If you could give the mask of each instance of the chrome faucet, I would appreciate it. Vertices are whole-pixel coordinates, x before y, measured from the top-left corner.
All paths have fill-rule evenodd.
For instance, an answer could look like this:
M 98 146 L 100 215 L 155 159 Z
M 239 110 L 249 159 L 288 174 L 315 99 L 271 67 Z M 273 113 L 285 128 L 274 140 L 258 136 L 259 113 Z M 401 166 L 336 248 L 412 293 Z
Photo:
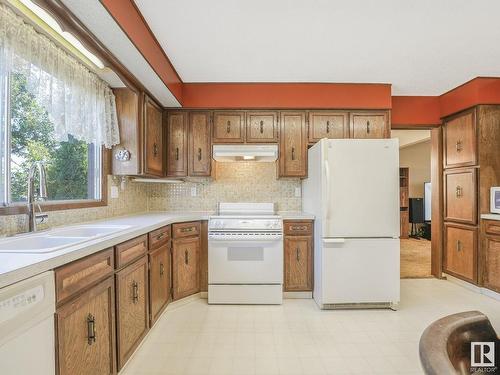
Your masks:
M 48 219 L 48 215 L 43 213 L 35 214 L 35 206 L 38 206 L 40 210 L 41 210 L 39 205 L 35 203 L 34 181 L 35 173 L 38 170 L 39 180 L 39 190 L 37 200 L 46 200 L 47 198 L 46 171 L 43 162 L 37 161 L 30 167 L 28 175 L 28 194 L 27 199 L 28 231 L 33 232 L 37 230 L 37 224 L 41 223 Z

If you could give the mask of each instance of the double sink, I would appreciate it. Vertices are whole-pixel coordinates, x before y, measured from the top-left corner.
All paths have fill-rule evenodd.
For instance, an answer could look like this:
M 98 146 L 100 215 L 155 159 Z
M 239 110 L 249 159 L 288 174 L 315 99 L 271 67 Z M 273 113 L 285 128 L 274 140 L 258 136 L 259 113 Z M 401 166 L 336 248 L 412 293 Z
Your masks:
M 0 240 L 0 253 L 13 253 L 40 254 L 49 253 L 60 250 L 64 248 L 88 241 L 108 236 L 125 230 L 131 227 L 130 225 L 108 225 L 88 224 L 68 227 L 56 228 L 48 231 L 29 234 L 12 237 Z

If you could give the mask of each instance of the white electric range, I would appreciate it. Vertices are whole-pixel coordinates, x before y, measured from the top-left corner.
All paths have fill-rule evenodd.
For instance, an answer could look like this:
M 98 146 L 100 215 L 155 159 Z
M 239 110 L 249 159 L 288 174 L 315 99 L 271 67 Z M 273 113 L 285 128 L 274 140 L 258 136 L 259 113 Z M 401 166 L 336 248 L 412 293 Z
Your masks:
M 282 304 L 283 267 L 283 228 L 281 216 L 276 215 L 274 203 L 218 203 L 218 214 L 209 218 L 208 229 L 208 304 Z

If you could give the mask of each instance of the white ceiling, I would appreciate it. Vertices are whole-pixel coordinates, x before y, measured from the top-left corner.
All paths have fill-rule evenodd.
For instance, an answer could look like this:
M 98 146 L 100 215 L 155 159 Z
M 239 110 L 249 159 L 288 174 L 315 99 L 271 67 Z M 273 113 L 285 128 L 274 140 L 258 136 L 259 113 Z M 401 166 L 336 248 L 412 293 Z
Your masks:
M 158 76 L 122 30 L 99 1 L 81 0 L 61 0 L 70 10 L 107 48 L 156 98 L 164 107 L 178 107 L 181 105 Z
M 431 135 L 430 130 L 391 130 L 391 138 L 399 138 L 399 147 L 402 148 L 408 147 L 419 143 L 428 141 L 431 139 Z
M 183 80 L 187 82 L 372 82 L 393 84 L 393 95 L 438 95 L 477 76 L 500 76 L 500 28 L 499 24 L 500 0 L 372 0 L 220 0 L 216 1 L 196 0 L 134 0 Z

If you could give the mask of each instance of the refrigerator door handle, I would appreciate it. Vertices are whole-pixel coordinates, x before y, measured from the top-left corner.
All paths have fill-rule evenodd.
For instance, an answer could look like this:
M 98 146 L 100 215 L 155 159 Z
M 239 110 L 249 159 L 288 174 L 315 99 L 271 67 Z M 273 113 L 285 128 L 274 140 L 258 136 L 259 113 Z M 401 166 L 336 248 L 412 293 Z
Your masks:
M 324 162 L 325 173 L 326 181 L 326 208 L 327 206 L 326 215 L 326 219 L 325 217 L 326 224 L 328 227 L 328 223 L 330 214 L 329 195 L 330 175 L 330 171 L 328 159 L 327 158 Z
M 346 242 L 345 238 L 327 238 L 323 239 L 323 242 L 327 244 L 332 243 L 344 243 Z

